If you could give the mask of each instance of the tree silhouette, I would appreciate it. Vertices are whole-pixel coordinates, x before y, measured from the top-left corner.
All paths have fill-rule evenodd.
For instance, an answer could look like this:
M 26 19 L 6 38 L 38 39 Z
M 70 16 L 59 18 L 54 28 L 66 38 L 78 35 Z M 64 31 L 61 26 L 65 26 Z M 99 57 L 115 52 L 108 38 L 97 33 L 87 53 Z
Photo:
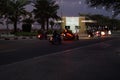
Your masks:
M 9 19 L 13 22 L 14 28 L 14 32 L 17 32 L 17 23 L 21 15 L 26 13 L 26 11 L 24 7 L 31 2 L 27 0 L 0 0 L 0 7 L 1 5 L 0 9 L 0 13 L 1 17 L 2 15 L 6 15 L 4 16 Z
M 60 17 L 57 15 L 57 11 L 59 8 L 58 4 L 55 3 L 57 2 L 50 0 L 36 0 L 34 3 L 34 5 L 35 9 L 33 11 L 35 15 L 35 19 L 37 19 L 37 20 L 41 25 L 42 29 L 46 30 L 45 29 L 45 25 L 47 24 L 47 30 L 49 25 L 49 20 L 50 18 L 54 19 L 58 19 Z
M 99 7 L 97 6 L 101 7 L 105 7 L 106 10 L 112 9 L 114 11 L 114 15 L 112 16 L 115 16 L 119 14 L 120 14 L 120 0 L 86 0 L 86 3 L 91 7 Z

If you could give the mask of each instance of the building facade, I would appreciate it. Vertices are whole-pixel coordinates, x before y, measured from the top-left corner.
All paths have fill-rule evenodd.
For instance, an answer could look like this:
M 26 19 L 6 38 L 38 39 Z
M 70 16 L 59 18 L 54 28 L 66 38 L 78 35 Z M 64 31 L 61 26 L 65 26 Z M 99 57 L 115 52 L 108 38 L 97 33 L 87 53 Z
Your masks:
M 69 26 L 69 29 L 74 33 L 79 33 L 80 34 L 85 33 L 86 29 L 86 25 L 85 22 L 81 22 L 86 19 L 85 18 L 84 16 L 82 17 L 62 17 L 62 29 L 65 29 L 66 26 Z

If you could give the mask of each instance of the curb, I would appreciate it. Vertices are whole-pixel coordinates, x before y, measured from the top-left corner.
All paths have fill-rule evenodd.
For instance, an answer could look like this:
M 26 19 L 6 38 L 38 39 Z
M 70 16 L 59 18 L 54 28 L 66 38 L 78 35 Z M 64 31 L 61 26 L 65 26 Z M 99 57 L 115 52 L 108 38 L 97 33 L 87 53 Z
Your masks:
M 30 37 L 32 36 L 28 37 L 29 36 L 20 36 L 18 37 L 8 37 L 0 38 L 0 40 L 19 40 L 32 39 L 37 39 L 37 37 L 35 36 Z

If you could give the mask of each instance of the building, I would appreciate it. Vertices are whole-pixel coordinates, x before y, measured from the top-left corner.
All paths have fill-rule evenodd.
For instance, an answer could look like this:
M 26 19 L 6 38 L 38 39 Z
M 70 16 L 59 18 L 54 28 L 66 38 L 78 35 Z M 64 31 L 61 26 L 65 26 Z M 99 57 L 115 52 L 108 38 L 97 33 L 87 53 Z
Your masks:
M 80 35 L 81 34 L 85 34 L 86 32 L 86 27 L 87 29 L 86 23 L 93 23 L 97 22 L 89 19 L 88 20 L 85 16 L 82 16 L 78 17 L 62 17 L 62 22 L 61 26 L 62 24 L 62 29 L 65 29 L 67 27 L 74 33 L 78 33 Z
M 85 30 L 85 23 L 81 21 L 86 19 L 84 18 L 86 17 L 62 17 L 62 29 L 65 29 L 65 27 L 69 26 L 69 29 L 72 30 L 73 34 L 74 33 L 78 32 L 81 33 L 85 32 L 86 28 Z

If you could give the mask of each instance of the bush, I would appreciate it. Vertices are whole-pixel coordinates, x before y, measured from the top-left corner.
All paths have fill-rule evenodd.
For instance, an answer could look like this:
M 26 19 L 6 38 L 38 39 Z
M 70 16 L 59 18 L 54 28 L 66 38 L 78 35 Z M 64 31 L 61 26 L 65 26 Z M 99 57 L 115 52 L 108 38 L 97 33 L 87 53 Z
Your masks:
M 31 24 L 23 24 L 22 27 L 22 31 L 25 32 L 31 32 Z
M 52 29 L 48 29 L 50 30 L 47 30 L 47 34 L 53 34 L 53 30 Z
M 14 34 L 17 36 L 36 36 L 37 34 L 37 32 L 18 32 Z

